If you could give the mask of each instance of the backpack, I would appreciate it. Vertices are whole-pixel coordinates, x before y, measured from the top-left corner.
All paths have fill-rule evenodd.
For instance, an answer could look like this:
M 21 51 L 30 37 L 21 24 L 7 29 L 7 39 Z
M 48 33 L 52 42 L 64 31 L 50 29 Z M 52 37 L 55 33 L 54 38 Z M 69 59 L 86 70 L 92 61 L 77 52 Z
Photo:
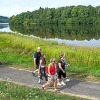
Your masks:
M 32 55 L 32 58 L 34 58 L 34 52 Z

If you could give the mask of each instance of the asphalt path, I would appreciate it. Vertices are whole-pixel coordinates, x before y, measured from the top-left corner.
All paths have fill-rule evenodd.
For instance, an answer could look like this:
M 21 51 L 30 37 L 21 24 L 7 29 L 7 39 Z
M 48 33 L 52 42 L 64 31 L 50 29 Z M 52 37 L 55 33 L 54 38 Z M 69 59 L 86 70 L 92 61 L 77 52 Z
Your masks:
M 58 86 L 59 90 L 60 88 L 61 93 L 62 93 L 74 96 L 82 97 L 91 99 L 96 100 L 100 100 L 100 83 L 94 83 L 90 82 L 82 81 L 75 79 L 71 79 L 68 83 L 67 81 L 65 86 Z M 9 82 L 14 82 L 16 83 L 25 85 L 37 88 L 41 88 L 42 84 L 46 83 L 45 82 L 45 79 L 44 81 L 43 79 L 41 84 L 38 84 L 38 80 L 37 76 L 35 77 L 33 76 L 31 71 L 24 70 L 20 69 L 17 69 L 9 67 L 2 65 L 0 65 L 0 79 L 2 80 L 11 81 Z M 52 86 L 47 89 L 49 90 L 53 90 L 53 87 Z

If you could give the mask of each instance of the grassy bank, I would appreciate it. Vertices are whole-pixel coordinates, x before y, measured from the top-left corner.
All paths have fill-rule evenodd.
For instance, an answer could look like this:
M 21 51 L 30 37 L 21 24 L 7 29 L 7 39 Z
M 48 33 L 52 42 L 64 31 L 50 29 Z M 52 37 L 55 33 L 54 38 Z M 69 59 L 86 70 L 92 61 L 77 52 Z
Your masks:
M 77 97 L 79 98 L 75 97 L 61 94 L 58 94 L 50 92 L 45 91 L 45 92 L 39 89 L 31 88 L 30 88 L 26 86 L 18 85 L 8 82 L 0 81 L 0 100 L 88 100 L 86 99 L 81 98 Z
M 46 54 L 47 63 L 48 63 L 50 58 L 53 57 L 55 57 L 57 61 L 58 59 L 59 54 L 65 52 L 66 54 L 66 58 L 68 62 L 69 64 L 70 62 L 70 67 L 67 69 L 71 76 L 72 74 L 77 75 L 91 76 L 100 77 L 100 47 L 75 47 L 67 46 L 64 44 L 62 44 L 58 45 L 58 43 L 54 41 L 47 41 L 40 39 L 39 39 L 28 37 L 23 36 L 14 34 L 9 34 L 1 32 L 0 33 L 0 62 L 7 64 L 17 65 L 17 67 L 21 67 L 20 66 L 24 68 L 31 69 L 33 68 L 33 64 L 32 57 L 33 52 L 35 52 L 37 47 L 40 46 L 42 48 L 42 52 L 45 54 Z

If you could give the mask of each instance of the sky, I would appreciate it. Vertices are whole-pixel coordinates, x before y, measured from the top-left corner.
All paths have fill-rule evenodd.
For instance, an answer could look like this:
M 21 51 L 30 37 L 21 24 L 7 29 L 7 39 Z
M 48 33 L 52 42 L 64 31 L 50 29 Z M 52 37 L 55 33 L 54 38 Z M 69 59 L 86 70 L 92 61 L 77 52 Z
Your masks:
M 38 10 L 40 7 L 44 8 L 48 7 L 49 8 L 55 8 L 69 6 L 75 5 L 73 6 L 83 5 L 87 6 L 90 5 L 96 7 L 96 6 L 100 6 L 100 0 L 0 0 L 0 16 L 12 17 L 10 16 L 15 15 L 22 13 L 23 12 Z

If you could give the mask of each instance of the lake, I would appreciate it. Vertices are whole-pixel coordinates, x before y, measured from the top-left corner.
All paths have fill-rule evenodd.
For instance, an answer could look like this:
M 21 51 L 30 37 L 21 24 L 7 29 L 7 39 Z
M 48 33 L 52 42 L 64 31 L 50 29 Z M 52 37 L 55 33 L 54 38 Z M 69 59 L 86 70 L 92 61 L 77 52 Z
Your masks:
M 89 46 L 100 47 L 100 25 L 84 25 L 86 26 L 82 25 L 58 25 L 60 26 L 54 25 L 23 25 L 9 26 L 9 24 L 7 23 L 0 23 L 0 31 L 5 32 L 3 31 L 7 32 L 20 33 L 24 35 L 29 36 L 36 38 L 41 38 L 45 40 L 53 40 L 58 42 L 59 43 L 64 43 L 68 45 L 75 46 Z
M 7 23 L 0 23 L 0 32 L 12 32 L 10 28 L 9 29 L 9 24 Z

